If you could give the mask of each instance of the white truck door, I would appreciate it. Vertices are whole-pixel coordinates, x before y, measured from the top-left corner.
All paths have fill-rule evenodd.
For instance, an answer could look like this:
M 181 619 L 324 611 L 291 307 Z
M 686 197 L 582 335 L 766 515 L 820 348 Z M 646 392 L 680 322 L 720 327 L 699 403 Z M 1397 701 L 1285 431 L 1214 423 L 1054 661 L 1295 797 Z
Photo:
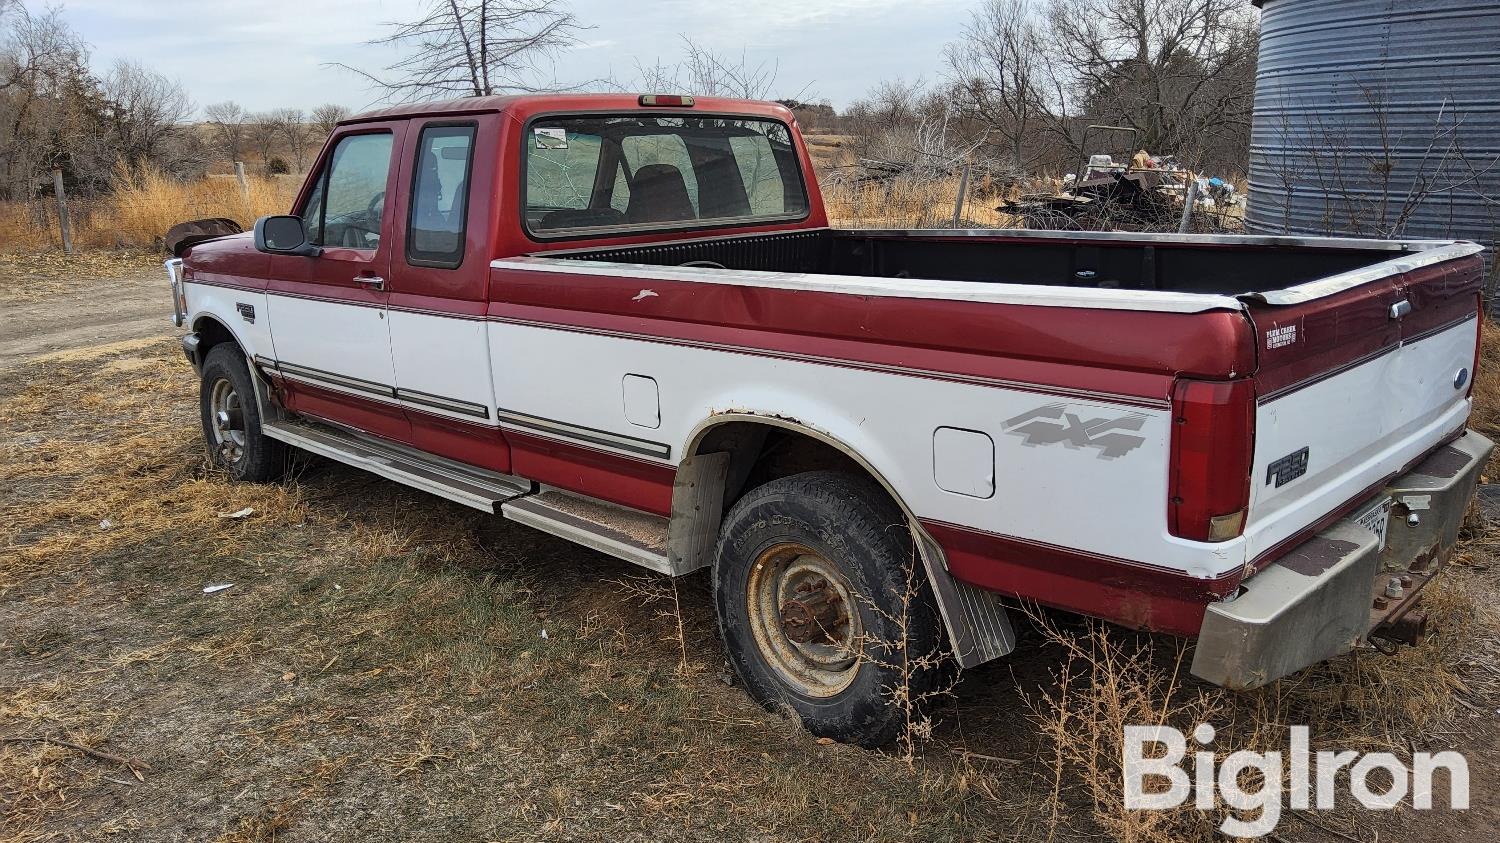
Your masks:
M 389 269 L 390 238 L 386 221 L 395 215 L 398 175 L 395 157 L 404 123 L 358 124 L 337 135 L 325 153 L 316 179 L 306 190 L 298 211 L 307 228 L 310 241 L 324 248 L 316 258 L 277 255 L 271 257 L 268 305 L 277 369 L 289 387 L 289 405 L 297 411 L 349 424 L 380 435 L 405 441 L 410 438 L 410 426 L 395 399 L 395 379 L 388 322 L 385 278 Z

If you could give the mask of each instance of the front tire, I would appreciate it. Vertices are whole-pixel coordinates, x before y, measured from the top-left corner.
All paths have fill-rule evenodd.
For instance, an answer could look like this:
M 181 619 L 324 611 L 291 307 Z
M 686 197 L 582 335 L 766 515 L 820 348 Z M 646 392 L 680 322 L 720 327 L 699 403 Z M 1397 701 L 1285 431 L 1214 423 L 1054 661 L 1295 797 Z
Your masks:
M 248 363 L 238 348 L 226 343 L 215 346 L 209 351 L 202 368 L 200 388 L 200 415 L 210 461 L 227 471 L 233 479 L 251 482 L 269 482 L 280 478 L 286 472 L 286 445 L 264 435 Z
M 719 624 L 733 667 L 753 699 L 770 709 L 789 709 L 816 735 L 872 748 L 889 744 L 917 714 L 922 699 L 938 680 L 937 652 L 942 642 L 940 621 L 902 514 L 877 485 L 865 478 L 821 470 L 773 480 L 747 493 L 726 515 L 712 577 Z

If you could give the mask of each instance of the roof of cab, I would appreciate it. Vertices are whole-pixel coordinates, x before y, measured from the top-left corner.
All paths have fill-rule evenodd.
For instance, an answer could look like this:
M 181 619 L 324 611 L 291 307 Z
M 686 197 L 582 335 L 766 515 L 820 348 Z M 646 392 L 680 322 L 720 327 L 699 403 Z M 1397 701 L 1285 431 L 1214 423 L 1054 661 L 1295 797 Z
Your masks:
M 705 112 L 710 113 L 728 113 L 772 117 L 790 122 L 792 115 L 789 109 L 774 102 L 694 96 L 695 105 L 690 107 L 644 107 L 639 104 L 640 93 L 548 93 L 471 97 L 396 105 L 355 115 L 342 123 L 353 123 L 423 117 L 500 112 L 513 112 L 524 118 L 538 113 L 552 111 L 590 111 L 609 110 L 681 113 Z

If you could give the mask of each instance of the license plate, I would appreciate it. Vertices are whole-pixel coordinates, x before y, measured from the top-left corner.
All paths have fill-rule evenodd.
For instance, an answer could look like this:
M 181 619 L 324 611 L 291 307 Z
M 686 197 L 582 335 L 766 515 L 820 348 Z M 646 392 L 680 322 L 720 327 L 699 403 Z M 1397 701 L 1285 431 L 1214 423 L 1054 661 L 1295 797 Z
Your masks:
M 1356 523 L 1372 532 L 1378 539 L 1380 549 L 1385 549 L 1388 521 L 1389 521 L 1390 503 L 1389 499 L 1382 499 L 1375 504 L 1358 515 L 1354 519 Z

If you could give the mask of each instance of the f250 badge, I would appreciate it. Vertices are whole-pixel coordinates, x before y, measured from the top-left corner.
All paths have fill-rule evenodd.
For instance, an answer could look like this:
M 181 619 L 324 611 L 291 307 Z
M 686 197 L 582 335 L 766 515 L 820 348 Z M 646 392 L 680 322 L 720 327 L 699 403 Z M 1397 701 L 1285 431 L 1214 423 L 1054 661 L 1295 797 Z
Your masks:
M 1144 425 L 1147 417 L 1142 414 L 1131 413 L 1115 418 L 1085 418 L 1080 408 L 1069 408 L 1066 404 L 1056 403 L 1042 406 L 1005 421 L 1003 426 L 1007 433 L 1021 437 L 1024 445 L 1030 447 L 1060 444 L 1069 449 L 1093 448 L 1098 450 L 1097 458 L 1109 460 L 1116 459 L 1141 446 L 1146 438 L 1123 431 L 1139 431 Z

